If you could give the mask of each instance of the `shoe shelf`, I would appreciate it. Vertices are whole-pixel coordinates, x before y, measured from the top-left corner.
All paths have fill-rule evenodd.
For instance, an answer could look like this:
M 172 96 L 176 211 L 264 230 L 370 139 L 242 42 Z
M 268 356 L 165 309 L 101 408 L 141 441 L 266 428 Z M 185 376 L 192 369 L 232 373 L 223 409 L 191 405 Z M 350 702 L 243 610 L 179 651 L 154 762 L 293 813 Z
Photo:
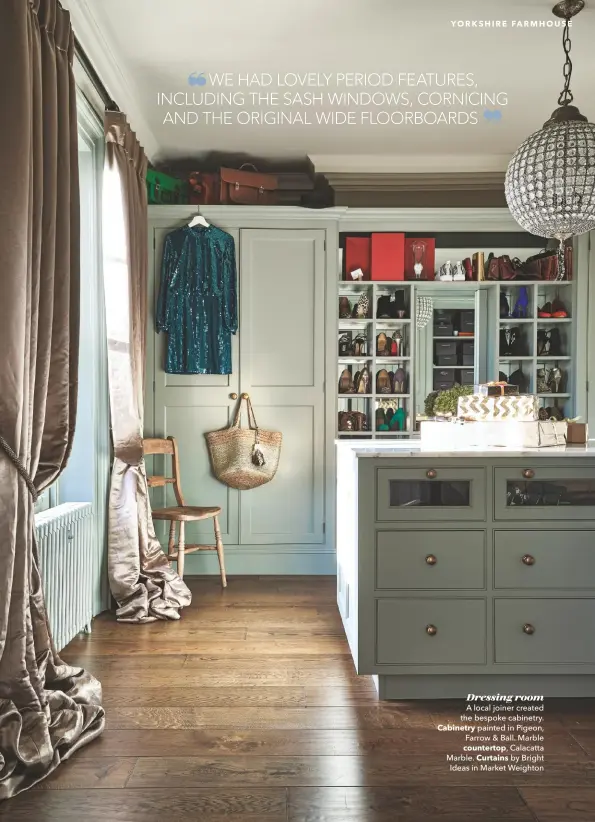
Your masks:
M 495 348 L 495 374 L 503 373 L 514 385 L 518 383 L 522 392 L 536 393 L 542 406 L 554 414 L 561 412 L 566 416 L 575 416 L 575 339 L 574 316 L 576 309 L 576 289 L 574 280 L 563 281 L 499 282 L 494 297 L 493 304 L 497 319 L 498 337 Z M 523 352 L 521 356 L 507 349 L 516 346 Z M 538 316 L 544 312 L 552 314 L 558 312 L 564 316 Z M 542 389 L 551 385 L 551 391 Z
M 337 355 L 340 343 L 342 356 L 337 356 L 337 411 L 336 436 L 391 439 L 411 436 L 413 432 L 412 422 L 415 345 L 415 322 L 412 318 L 411 308 L 415 305 L 415 284 L 407 281 L 383 282 L 362 281 L 352 282 L 342 280 L 338 284 L 338 312 L 337 329 Z M 345 386 L 354 383 L 357 375 L 367 368 L 368 388 L 365 393 L 345 392 Z M 364 413 L 368 430 L 349 431 L 340 429 L 342 425 L 359 424 Z M 358 336 L 360 350 L 364 341 L 365 354 L 343 356 L 345 349 L 354 346 Z M 382 315 L 392 313 L 393 316 L 378 316 L 380 307 Z M 381 426 L 389 425 L 388 430 L 380 430 Z M 389 385 L 392 390 L 386 394 Z

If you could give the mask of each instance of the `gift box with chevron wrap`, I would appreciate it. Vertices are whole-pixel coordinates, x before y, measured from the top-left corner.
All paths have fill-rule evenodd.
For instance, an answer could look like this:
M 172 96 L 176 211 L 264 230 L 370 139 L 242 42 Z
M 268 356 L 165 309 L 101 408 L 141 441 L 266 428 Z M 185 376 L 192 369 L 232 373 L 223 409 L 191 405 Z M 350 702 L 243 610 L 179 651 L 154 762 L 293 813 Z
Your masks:
M 499 396 L 485 396 L 474 394 L 469 396 L 461 396 L 458 401 L 458 416 L 468 420 L 507 421 L 538 421 L 539 403 L 538 397 L 531 395 Z

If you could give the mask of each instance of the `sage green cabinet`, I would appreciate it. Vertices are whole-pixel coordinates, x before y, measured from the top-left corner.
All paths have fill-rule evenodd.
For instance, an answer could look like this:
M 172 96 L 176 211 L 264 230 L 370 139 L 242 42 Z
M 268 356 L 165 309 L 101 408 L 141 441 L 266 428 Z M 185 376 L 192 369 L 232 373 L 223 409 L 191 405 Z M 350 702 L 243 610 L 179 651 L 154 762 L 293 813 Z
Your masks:
M 486 530 L 404 530 L 376 531 L 376 586 L 378 590 L 397 589 L 407 590 L 420 589 L 483 589 L 485 584 L 486 558 Z
M 175 436 L 178 442 L 180 456 L 182 487 L 186 504 L 198 506 L 219 506 L 223 509 L 220 519 L 224 543 L 237 544 L 239 540 L 239 492 L 220 483 L 212 474 L 205 436 L 208 432 L 226 427 L 231 421 L 235 404 L 230 395 L 239 391 L 239 336 L 232 336 L 232 375 L 198 375 L 167 374 L 164 369 L 167 341 L 167 334 L 157 334 L 153 331 L 150 338 L 154 346 L 154 383 L 153 432 L 158 436 Z M 161 278 L 162 247 L 166 236 L 173 227 L 155 229 L 155 243 L 152 312 L 153 319 Z M 186 544 L 211 544 L 213 539 L 212 523 L 207 520 L 186 524 Z M 152 498 L 154 507 L 177 504 L 171 486 L 163 489 L 154 489 Z M 166 525 L 159 524 L 157 533 L 163 545 L 167 542 Z M 240 237 L 239 231 L 231 231 L 235 244 L 238 254 Z M 170 458 L 160 457 L 162 462 Z
M 350 464 L 345 455 L 351 450 L 340 444 L 340 466 L 355 465 L 354 488 L 339 479 L 338 498 L 357 501 L 356 545 L 340 531 L 339 562 L 345 572 L 344 590 L 355 590 L 356 602 L 349 608 L 348 635 L 358 673 L 377 675 L 380 697 L 394 699 L 463 697 L 468 693 L 516 693 L 552 696 L 595 696 L 595 519 L 586 518 L 590 505 L 582 505 L 595 477 L 595 448 L 548 458 L 544 450 L 534 455 L 511 456 L 502 452 L 454 455 L 425 454 L 404 445 L 383 453 L 377 445 L 365 446 Z M 549 510 L 546 499 L 533 505 L 507 506 L 504 495 L 510 478 L 560 484 L 576 497 L 573 504 L 552 506 L 558 517 L 537 518 Z M 357 576 L 349 578 L 350 551 L 355 551 Z M 445 482 L 438 491 L 419 488 L 425 483 Z
M 567 664 L 595 664 L 595 599 L 531 598 L 495 599 L 495 662 L 532 664 L 539 663 L 556 665 Z
M 498 530 L 494 532 L 494 588 L 501 589 L 595 589 L 595 530 Z
M 484 520 L 486 512 L 485 477 L 485 468 L 437 468 L 427 465 L 418 467 L 398 468 L 378 468 L 376 476 L 377 501 L 376 510 L 377 521 L 411 521 L 424 522 L 430 520 L 446 521 L 451 520 Z
M 377 611 L 377 662 L 381 664 L 402 665 L 485 664 L 486 658 L 486 599 L 446 599 L 428 598 L 416 598 L 378 599 L 376 603 Z
M 272 482 L 253 491 L 242 493 L 240 500 L 240 540 L 242 544 L 319 544 L 324 542 L 325 483 L 324 478 L 324 384 L 325 362 L 324 329 L 325 281 L 324 230 L 247 229 L 241 231 L 240 389 L 250 395 L 259 427 L 283 431 L 283 442 L 279 471 Z
M 229 573 L 330 573 L 334 567 L 333 546 L 328 546 L 325 525 L 328 491 L 327 429 L 334 424 L 325 414 L 326 320 L 326 230 L 319 219 L 301 228 L 296 220 L 267 220 L 268 210 L 258 209 L 258 218 L 244 219 L 245 209 L 203 209 L 206 219 L 234 236 L 238 274 L 239 330 L 232 338 L 232 375 L 169 375 L 164 370 L 167 335 L 149 331 L 145 430 L 147 435 L 175 436 L 179 445 L 182 485 L 187 505 L 217 505 L 222 508 L 221 523 Z M 278 472 L 273 480 L 262 487 L 242 492 L 229 488 L 213 477 L 204 434 L 230 425 L 240 393 L 249 393 L 260 428 L 282 431 L 283 443 Z M 152 211 L 150 327 L 155 328 L 155 309 L 160 282 L 163 244 L 168 233 L 189 221 L 193 207 L 164 207 Z M 200 522 L 187 525 L 186 543 L 212 543 L 212 524 Z M 187 574 L 216 571 L 216 558 L 199 554 L 188 557 Z M 175 504 L 170 488 L 152 492 L 153 506 Z M 164 527 L 157 526 L 162 545 L 168 542 Z
M 595 520 L 595 473 L 591 467 L 570 467 L 550 464 L 542 466 L 538 460 L 524 466 L 512 467 L 497 467 L 494 472 L 495 518 L 499 520 Z

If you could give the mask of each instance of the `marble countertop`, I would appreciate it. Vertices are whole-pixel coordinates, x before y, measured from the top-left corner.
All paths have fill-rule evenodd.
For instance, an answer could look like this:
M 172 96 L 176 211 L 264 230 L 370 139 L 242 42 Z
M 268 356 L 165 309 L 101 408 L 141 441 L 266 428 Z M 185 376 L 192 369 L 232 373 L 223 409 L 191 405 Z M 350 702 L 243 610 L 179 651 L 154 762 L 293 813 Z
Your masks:
M 528 457 L 532 458 L 581 457 L 590 457 L 595 458 L 595 440 L 586 445 L 575 445 L 557 446 L 519 450 L 515 448 L 499 447 L 467 447 L 463 449 L 450 451 L 446 449 L 439 450 L 434 447 L 423 447 L 419 440 L 413 440 L 398 442 L 391 441 L 386 443 L 366 440 L 357 440 L 335 440 L 338 448 L 350 450 L 359 458 L 404 457 L 462 458 L 477 457 L 500 457 L 511 458 Z

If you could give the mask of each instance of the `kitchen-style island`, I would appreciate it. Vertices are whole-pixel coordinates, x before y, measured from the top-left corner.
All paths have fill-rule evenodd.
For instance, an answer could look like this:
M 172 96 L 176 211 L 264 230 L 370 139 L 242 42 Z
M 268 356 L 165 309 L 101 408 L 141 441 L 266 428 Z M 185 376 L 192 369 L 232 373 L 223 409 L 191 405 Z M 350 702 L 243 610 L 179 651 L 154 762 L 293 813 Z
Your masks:
M 563 446 L 520 451 L 498 448 L 458 451 L 426 450 L 416 441 L 382 443 L 340 440 L 337 444 L 337 532 L 338 602 L 357 672 L 375 676 L 381 699 L 402 699 L 464 697 L 469 693 L 524 694 L 551 696 L 595 696 L 595 446 Z

